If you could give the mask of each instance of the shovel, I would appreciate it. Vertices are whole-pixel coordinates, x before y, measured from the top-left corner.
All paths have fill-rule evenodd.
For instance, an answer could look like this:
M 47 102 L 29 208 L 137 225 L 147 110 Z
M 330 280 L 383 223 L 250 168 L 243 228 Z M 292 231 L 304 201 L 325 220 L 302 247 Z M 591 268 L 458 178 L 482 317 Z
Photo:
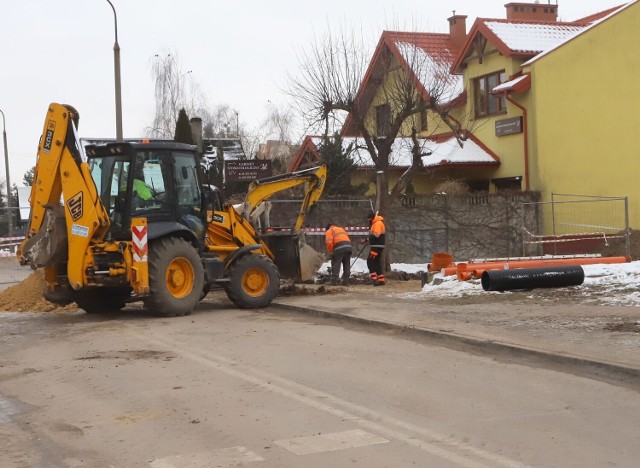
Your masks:
M 357 260 L 360 256 L 361 254 L 367 246 L 367 243 L 365 243 L 362 248 L 352 262 L 350 267 L 352 268 Z

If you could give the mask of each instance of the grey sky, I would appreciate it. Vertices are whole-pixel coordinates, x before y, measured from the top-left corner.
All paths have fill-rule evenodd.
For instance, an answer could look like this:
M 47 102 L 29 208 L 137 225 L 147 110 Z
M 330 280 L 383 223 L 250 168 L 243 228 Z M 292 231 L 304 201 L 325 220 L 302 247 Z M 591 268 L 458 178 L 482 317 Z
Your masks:
M 286 100 L 281 91 L 286 86 L 286 73 L 297 70 L 296 51 L 308 44 L 311 33 L 326 31 L 327 21 L 361 28 L 374 46 L 383 29 L 419 29 L 426 32 L 448 32 L 447 19 L 455 8 L 457 14 L 468 15 L 467 28 L 471 26 L 476 17 L 504 18 L 506 0 L 453 0 L 438 2 L 425 0 L 328 0 L 313 2 L 301 0 L 241 0 L 222 2 L 210 0 L 112 0 L 118 14 L 118 38 L 121 49 L 124 137 L 139 137 L 153 119 L 154 94 L 151 65 L 154 54 L 176 51 L 184 71 L 192 70 L 191 76 L 205 94 L 210 105 L 227 104 L 238 111 L 240 122 L 251 129 L 266 116 L 269 100 L 281 106 Z M 114 24 L 112 9 L 105 0 L 0 0 L 0 108 L 5 114 L 12 184 L 22 185 L 23 173 L 33 166 L 47 106 L 50 102 L 68 103 L 76 107 L 81 116 L 79 132 L 82 137 L 115 137 L 114 73 L 113 64 Z M 570 21 L 626 2 L 618 0 L 558 0 L 561 20 Z M 0 161 L 0 179 L 4 179 L 4 162 Z

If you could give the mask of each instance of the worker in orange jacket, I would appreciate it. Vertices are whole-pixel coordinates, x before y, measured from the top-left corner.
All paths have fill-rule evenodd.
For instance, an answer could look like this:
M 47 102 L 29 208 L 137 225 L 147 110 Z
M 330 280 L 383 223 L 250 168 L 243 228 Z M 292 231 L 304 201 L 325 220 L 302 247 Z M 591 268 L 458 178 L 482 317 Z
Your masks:
M 352 253 L 352 246 L 351 241 L 344 228 L 333 224 L 326 224 L 325 242 L 327 250 L 331 257 L 331 284 L 336 286 L 339 282 L 340 267 L 342 264 L 343 274 L 341 284 L 345 286 L 348 284 L 350 273 L 350 265 Z
M 382 258 L 382 254 L 385 247 L 385 232 L 384 217 L 370 210 L 367 217 L 370 224 L 369 238 L 368 239 L 370 250 L 367 260 L 367 265 L 370 273 L 370 277 L 374 286 L 385 286 L 385 279 L 383 271 Z M 368 241 L 363 240 L 363 243 Z

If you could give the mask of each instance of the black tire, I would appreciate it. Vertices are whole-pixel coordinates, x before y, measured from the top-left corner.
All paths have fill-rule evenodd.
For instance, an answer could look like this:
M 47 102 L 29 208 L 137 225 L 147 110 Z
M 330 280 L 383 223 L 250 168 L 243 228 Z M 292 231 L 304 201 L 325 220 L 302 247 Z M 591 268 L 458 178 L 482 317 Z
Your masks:
M 131 293 L 131 288 L 92 288 L 76 291 L 74 291 L 73 295 L 75 303 L 88 314 L 105 314 L 118 312 L 124 308 Z
M 196 250 L 190 243 L 183 239 L 174 237 L 166 237 L 153 242 L 149 248 L 149 284 L 150 292 L 144 301 L 145 307 L 155 315 L 166 317 L 189 315 L 198 303 L 204 287 L 204 273 L 201 260 Z
M 279 290 L 279 273 L 277 268 L 273 262 L 267 257 L 263 255 L 253 254 L 247 254 L 238 259 L 231 265 L 228 275 L 230 281 L 225 284 L 225 290 L 229 299 L 237 306 L 241 308 L 260 308 L 268 306 L 278 294 Z
M 211 288 L 211 283 L 205 283 L 205 284 L 201 293 L 200 297 L 200 301 L 204 299 L 209 293 Z

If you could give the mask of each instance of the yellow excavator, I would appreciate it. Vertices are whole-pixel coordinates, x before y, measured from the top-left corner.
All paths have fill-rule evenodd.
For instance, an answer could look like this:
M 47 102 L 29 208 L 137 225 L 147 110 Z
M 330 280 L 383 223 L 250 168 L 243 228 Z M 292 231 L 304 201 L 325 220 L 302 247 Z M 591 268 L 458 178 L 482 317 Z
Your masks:
M 31 211 L 27 236 L 16 251 L 20 264 L 44 269 L 48 299 L 61 303 L 74 301 L 89 314 L 121 310 L 128 302 L 143 301 L 147 309 L 159 316 L 181 316 L 190 313 L 214 284 L 222 286 L 233 303 L 242 308 L 265 308 L 278 295 L 281 272 L 298 279 L 308 277 L 321 262 L 321 256 L 305 244 L 301 229 L 308 212 L 321 196 L 326 180 L 325 166 L 259 180 L 250 184 L 245 203 L 245 217 L 224 201 L 216 188 L 200 183 L 198 154 L 195 146 L 166 141 L 120 142 L 82 146 L 77 135 L 79 114 L 72 106 L 52 103 L 48 109 L 39 145 L 30 200 Z M 295 223 L 289 229 L 259 234 L 247 218 L 250 212 L 278 192 L 300 185 L 304 185 L 305 195 Z

